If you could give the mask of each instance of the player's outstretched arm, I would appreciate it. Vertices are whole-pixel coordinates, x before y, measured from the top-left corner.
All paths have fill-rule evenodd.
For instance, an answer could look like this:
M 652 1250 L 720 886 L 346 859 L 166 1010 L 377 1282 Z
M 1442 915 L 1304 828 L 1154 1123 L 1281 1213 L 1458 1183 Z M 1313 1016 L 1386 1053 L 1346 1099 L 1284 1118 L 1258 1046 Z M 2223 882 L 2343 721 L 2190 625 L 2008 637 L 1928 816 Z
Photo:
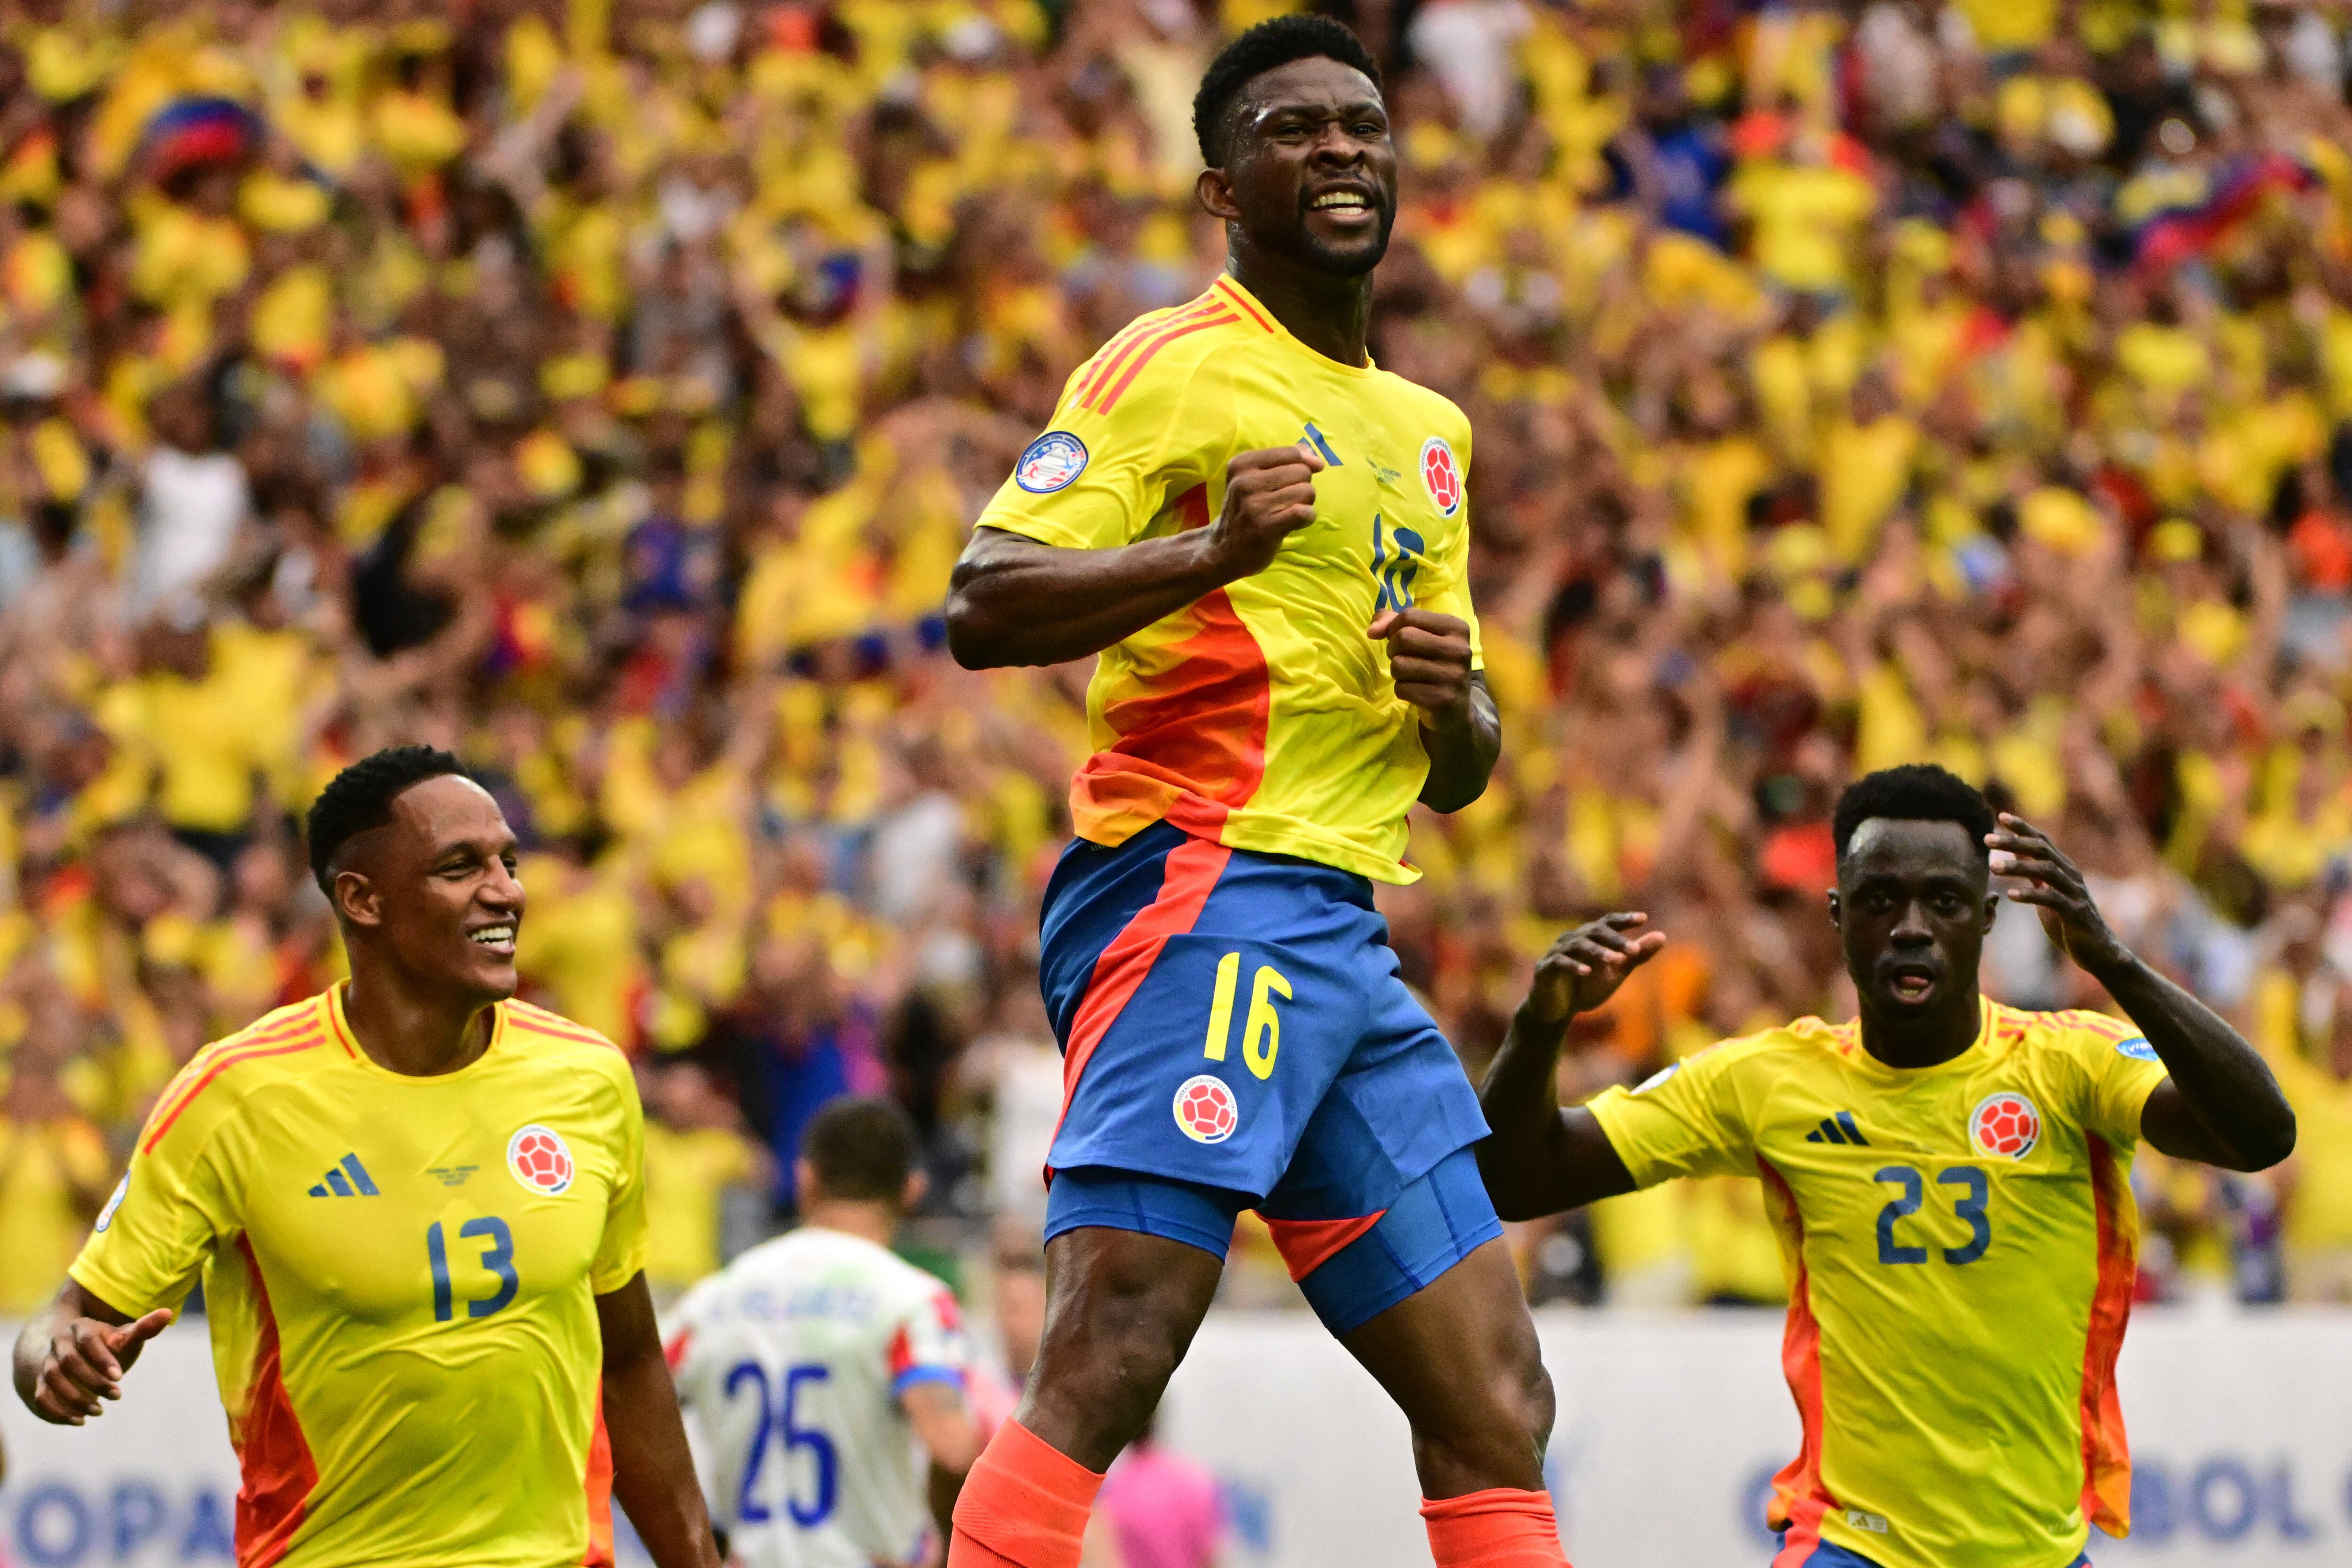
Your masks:
M 718 1568 L 719 1559 L 658 1333 L 656 1314 L 642 1271 L 619 1289 L 595 1298 L 603 1346 L 603 1409 L 612 1450 L 614 1492 L 658 1568 Z
M 2287 1157 L 2295 1145 L 2295 1115 L 2255 1048 L 2213 1010 L 2138 959 L 2105 925 L 2080 872 L 2046 835 L 2015 815 L 2002 814 L 1999 830 L 1986 837 L 1995 874 L 2021 879 L 2029 885 L 2009 891 L 2011 900 L 2037 907 L 2052 940 L 2102 986 L 2144 1035 L 2169 1074 L 2147 1100 L 2141 1114 L 2141 1135 L 2164 1153 L 2239 1171 L 2264 1170 Z
M 1502 1218 L 1517 1221 L 1559 1212 L 1633 1190 L 1636 1183 L 1595 1117 L 1582 1107 L 1562 1110 L 1558 1101 L 1556 1068 L 1571 1018 L 1605 1004 L 1628 974 L 1665 945 L 1664 933 L 1640 931 L 1647 916 L 1616 912 L 1562 936 L 1538 965 L 1534 983 L 1513 1019 L 1481 1090 L 1481 1106 L 1492 1131 L 1476 1148 L 1481 1174 Z
M 953 1511 L 961 1486 L 983 1446 L 980 1430 L 961 1386 L 940 1380 L 927 1379 L 912 1383 L 898 1398 L 915 1436 L 929 1457 L 928 1501 L 942 1542 L 951 1537 Z
M 13 1359 L 14 1384 L 20 1399 L 37 1417 L 53 1424 L 79 1426 L 102 1414 L 102 1401 L 120 1399 L 121 1379 L 137 1360 L 142 1346 L 173 1320 L 170 1309 L 159 1309 L 135 1320 L 97 1298 L 69 1278 L 52 1304 L 27 1322 L 16 1342 Z
M 1227 464 L 1223 512 L 1212 525 L 1109 549 L 1086 550 L 1050 546 L 1000 529 L 978 528 L 954 569 L 945 616 L 950 651 L 967 668 L 1051 665 L 1094 655 L 1225 584 L 1265 569 L 1288 534 L 1314 521 L 1314 474 L 1327 466 L 1319 454 L 1304 445 L 1239 453 Z

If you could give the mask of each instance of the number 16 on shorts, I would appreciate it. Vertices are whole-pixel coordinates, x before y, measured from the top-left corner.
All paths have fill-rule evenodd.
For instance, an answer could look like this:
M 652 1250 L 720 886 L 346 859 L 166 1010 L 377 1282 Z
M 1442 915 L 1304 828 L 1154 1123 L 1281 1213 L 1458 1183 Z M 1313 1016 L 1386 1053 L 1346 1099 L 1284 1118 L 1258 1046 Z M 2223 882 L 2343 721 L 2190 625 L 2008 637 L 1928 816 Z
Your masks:
M 1272 1077 L 1279 1047 L 1280 1018 L 1274 999 L 1291 1000 L 1294 992 L 1287 979 L 1271 965 L 1260 964 L 1255 971 L 1246 1016 L 1243 1026 L 1243 1058 L 1252 1073 L 1262 1081 Z M 1218 963 L 1212 995 L 1203 1054 L 1206 1059 L 1222 1062 L 1227 1058 L 1243 962 L 1242 952 L 1226 952 Z

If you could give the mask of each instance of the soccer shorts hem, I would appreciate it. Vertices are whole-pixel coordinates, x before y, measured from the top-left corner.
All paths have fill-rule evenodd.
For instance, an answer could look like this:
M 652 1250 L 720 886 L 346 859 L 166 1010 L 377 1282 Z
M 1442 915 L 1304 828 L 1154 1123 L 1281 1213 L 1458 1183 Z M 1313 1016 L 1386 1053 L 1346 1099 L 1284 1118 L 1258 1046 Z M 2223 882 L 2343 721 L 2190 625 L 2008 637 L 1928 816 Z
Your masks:
M 1269 1218 L 1269 1225 L 1307 1300 L 1333 1336 L 1344 1336 L 1433 1282 L 1503 1230 L 1470 1148 L 1458 1149 L 1407 1184 L 1387 1207 L 1371 1215 L 1320 1220 Z M 1059 1173 L 1048 1196 L 1045 1239 L 1082 1227 L 1099 1226 L 1160 1236 L 1224 1258 L 1237 1216 L 1252 1201 L 1247 1194 L 1149 1174 L 1082 1167 Z

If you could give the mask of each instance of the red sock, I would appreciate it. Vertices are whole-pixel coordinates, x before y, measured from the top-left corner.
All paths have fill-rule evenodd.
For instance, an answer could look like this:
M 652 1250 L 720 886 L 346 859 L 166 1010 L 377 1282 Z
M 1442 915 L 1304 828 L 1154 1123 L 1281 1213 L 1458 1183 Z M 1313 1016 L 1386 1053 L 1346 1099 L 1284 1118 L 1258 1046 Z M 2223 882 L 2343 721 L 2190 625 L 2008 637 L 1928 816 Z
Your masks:
M 1077 1568 L 1091 1506 L 1103 1477 L 1066 1456 L 1010 1418 L 999 1429 L 964 1481 L 954 1511 L 947 1568 Z
M 1423 1500 L 1421 1509 L 1437 1568 L 1566 1568 L 1567 1559 L 1561 1546 L 1551 1500 L 1547 1492 L 1499 1487 L 1443 1500 Z

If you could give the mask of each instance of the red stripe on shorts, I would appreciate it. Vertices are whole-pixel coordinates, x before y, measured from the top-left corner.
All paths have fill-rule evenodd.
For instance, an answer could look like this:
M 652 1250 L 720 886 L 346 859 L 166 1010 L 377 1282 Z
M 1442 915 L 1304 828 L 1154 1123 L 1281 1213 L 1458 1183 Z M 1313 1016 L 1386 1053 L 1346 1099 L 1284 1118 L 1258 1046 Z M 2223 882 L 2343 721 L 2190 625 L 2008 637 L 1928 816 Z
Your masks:
M 1192 931 L 1233 853 L 1225 846 L 1189 837 L 1164 859 L 1162 886 L 1153 901 L 1138 911 L 1101 952 L 1075 1014 L 1065 1055 L 1065 1097 L 1055 1132 L 1067 1114 L 1082 1074 L 1092 1053 L 1146 979 L 1168 939 Z

